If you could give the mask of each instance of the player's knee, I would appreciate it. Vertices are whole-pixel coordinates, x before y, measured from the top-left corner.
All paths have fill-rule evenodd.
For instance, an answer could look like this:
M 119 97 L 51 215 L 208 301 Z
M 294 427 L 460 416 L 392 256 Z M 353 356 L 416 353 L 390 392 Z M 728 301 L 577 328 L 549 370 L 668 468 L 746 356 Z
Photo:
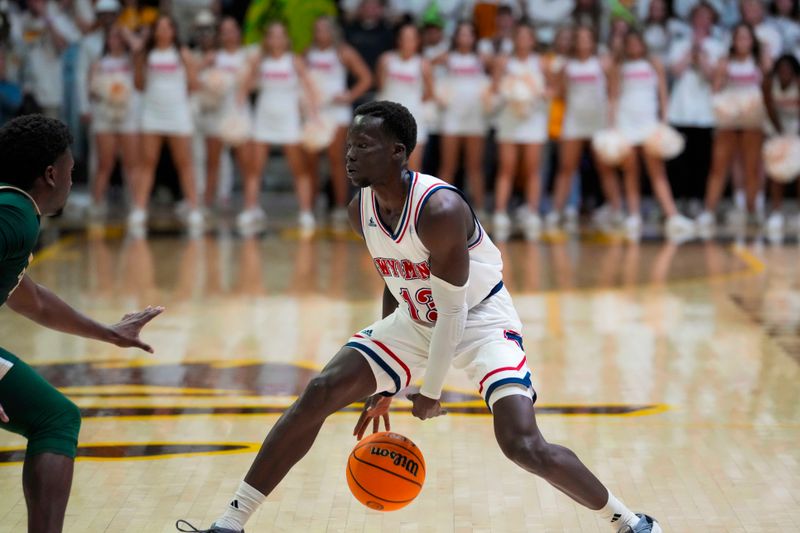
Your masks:
M 327 375 L 321 374 L 310 381 L 302 395 L 298 404 L 298 408 L 305 414 L 320 414 L 325 413 L 331 409 L 332 402 L 335 397 L 335 388 L 334 380 Z
M 47 452 L 73 457 L 77 455 L 77 447 L 81 424 L 81 416 L 79 408 L 66 397 L 60 395 L 53 399 L 48 409 L 48 416 L 36 423 L 35 428 L 29 435 L 28 450 L 29 455 Z
M 540 437 L 528 436 L 511 436 L 506 438 L 502 438 L 498 440 L 501 448 L 506 457 L 516 464 L 535 474 L 546 477 L 556 464 L 555 452 L 554 448 Z

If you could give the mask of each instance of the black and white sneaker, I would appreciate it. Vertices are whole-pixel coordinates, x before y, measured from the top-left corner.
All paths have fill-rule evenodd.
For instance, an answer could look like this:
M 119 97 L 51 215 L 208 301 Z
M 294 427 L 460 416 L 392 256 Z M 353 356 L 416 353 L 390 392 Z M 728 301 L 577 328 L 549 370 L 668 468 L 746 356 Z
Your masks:
M 662 529 L 655 519 L 645 514 L 637 514 L 635 515 L 640 518 L 639 522 L 634 526 L 624 526 L 618 530 L 618 533 L 662 533 Z
M 244 533 L 244 530 L 237 530 L 226 528 L 218 527 L 213 523 L 209 529 L 201 530 L 196 528 L 191 524 L 186 521 L 181 519 L 176 522 L 175 527 L 179 532 L 188 533 Z M 185 526 L 190 529 L 184 529 L 183 526 Z

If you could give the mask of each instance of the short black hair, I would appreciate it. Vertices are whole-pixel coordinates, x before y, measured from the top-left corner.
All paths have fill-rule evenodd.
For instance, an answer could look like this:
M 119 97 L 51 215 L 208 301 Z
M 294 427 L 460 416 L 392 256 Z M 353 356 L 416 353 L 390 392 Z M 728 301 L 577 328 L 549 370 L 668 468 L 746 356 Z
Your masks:
M 354 112 L 355 116 L 368 116 L 382 119 L 381 128 L 404 146 L 406 150 L 406 158 L 410 156 L 416 146 L 417 132 L 417 125 L 413 116 L 409 110 L 401 104 L 390 101 L 383 100 L 366 103 L 361 105 Z
M 27 191 L 31 190 L 36 179 L 44 175 L 45 170 L 67 151 L 72 143 L 72 137 L 66 125 L 60 121 L 41 115 L 26 115 L 12 119 L 0 128 L 0 168 L 2 172 L 0 181 Z

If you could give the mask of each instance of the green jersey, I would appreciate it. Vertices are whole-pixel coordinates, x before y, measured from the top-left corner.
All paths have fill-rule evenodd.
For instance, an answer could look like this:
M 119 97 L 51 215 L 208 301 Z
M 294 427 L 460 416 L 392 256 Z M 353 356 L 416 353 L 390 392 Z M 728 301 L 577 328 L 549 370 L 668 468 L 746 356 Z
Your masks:
M 32 258 L 32 252 L 38 240 L 40 224 L 40 212 L 34 200 L 25 192 L 18 188 L 0 183 L 0 305 L 3 305 L 22 279 Z

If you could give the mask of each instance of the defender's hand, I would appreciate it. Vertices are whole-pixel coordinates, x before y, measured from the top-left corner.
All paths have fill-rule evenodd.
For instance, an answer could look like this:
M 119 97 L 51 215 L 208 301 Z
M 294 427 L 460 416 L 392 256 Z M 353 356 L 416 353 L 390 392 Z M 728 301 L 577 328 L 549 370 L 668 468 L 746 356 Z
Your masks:
M 392 398 L 376 394 L 367 399 L 364 406 L 364 409 L 361 414 L 354 429 L 353 434 L 359 440 L 361 440 L 370 422 L 372 422 L 372 432 L 376 434 L 379 430 L 381 417 L 383 419 L 385 430 L 389 432 L 390 428 L 389 416 L 388 413 Z
M 159 306 L 157 307 L 148 306 L 145 310 L 138 312 L 125 314 L 119 323 L 109 326 L 113 334 L 112 343 L 120 347 L 136 347 L 153 354 L 153 348 L 139 339 L 139 335 L 144 326 L 153 319 L 164 311 L 164 307 Z
M 424 420 L 447 414 L 446 410 L 442 408 L 439 400 L 433 399 L 425 396 L 419 393 L 407 394 L 407 398 L 413 403 L 412 412 L 413 415 L 421 420 Z
M 8 423 L 10 420 L 6 413 L 5 412 L 2 407 L 2 405 L 0 405 L 0 421 L 5 422 L 3 423 Z

